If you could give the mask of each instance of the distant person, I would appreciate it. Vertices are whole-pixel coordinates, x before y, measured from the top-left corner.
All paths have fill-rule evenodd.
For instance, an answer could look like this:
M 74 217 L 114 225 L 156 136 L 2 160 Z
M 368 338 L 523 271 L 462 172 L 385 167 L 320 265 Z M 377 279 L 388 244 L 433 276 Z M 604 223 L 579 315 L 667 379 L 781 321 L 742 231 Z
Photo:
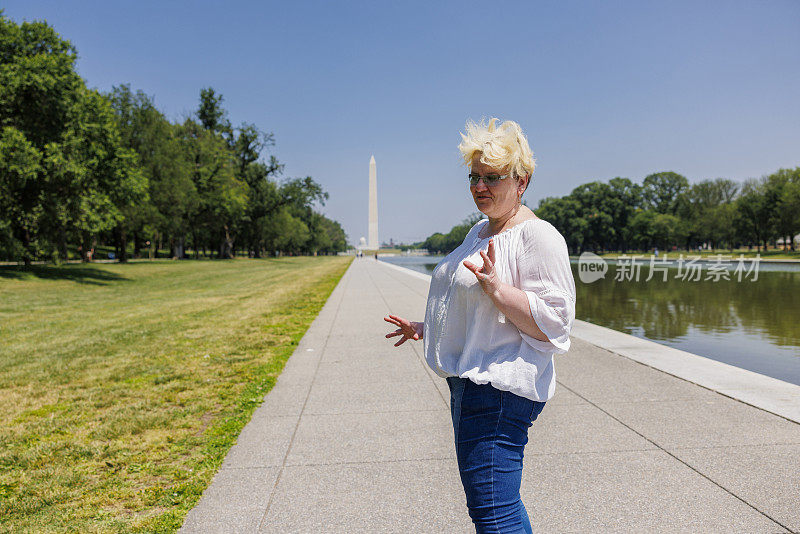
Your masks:
M 374 257 L 376 261 L 378 260 L 378 256 L 377 251 L 374 255 Z
M 520 496 L 523 453 L 528 440 L 528 431 L 556 390 L 553 355 L 567 352 L 570 346 L 569 336 L 575 316 L 575 288 L 566 242 L 557 229 L 521 204 L 521 197 L 528 186 L 535 164 L 526 138 L 518 124 L 510 120 L 498 125 L 493 117 L 487 124 L 468 121 L 459 148 L 469 169 L 469 190 L 478 209 L 488 217 L 474 224 L 460 246 L 439 262 L 432 274 L 424 322 L 412 322 L 394 315 L 383 318 L 399 328 L 385 337 L 403 336 L 394 346 L 422 338 L 427 364 L 441 377 L 446 378 L 451 394 L 450 402 L 456 455 L 469 513 L 478 533 L 532 532 L 530 520 Z

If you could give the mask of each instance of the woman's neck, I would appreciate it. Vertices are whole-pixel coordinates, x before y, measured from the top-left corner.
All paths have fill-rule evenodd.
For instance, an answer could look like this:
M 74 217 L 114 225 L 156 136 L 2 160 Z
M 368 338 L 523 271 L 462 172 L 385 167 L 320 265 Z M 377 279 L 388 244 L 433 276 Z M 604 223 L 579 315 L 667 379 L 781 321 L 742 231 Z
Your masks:
M 494 235 L 503 231 L 528 218 L 536 217 L 529 208 L 520 204 L 506 214 L 495 218 L 489 217 L 488 228 L 488 235 Z

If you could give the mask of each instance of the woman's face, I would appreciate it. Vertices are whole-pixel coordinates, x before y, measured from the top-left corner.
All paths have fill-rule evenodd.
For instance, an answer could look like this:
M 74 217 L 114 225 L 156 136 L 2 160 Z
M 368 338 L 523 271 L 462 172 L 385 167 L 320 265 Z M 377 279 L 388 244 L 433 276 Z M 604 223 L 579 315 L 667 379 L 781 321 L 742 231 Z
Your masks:
M 470 185 L 470 190 L 476 205 L 479 210 L 491 218 L 501 217 L 516 209 L 520 195 L 524 192 L 527 177 L 517 178 L 510 176 L 497 182 L 497 184 L 489 187 L 481 179 L 477 185 Z M 470 172 L 482 176 L 493 174 L 498 175 L 508 174 L 506 169 L 499 169 L 485 164 L 480 161 L 481 153 L 476 152 L 472 159 Z

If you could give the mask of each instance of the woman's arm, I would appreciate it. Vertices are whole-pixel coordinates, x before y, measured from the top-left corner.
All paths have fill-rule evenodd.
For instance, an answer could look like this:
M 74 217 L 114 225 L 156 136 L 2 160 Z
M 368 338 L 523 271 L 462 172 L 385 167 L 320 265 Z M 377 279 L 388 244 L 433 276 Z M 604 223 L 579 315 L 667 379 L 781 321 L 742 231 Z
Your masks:
M 569 265 L 568 255 L 565 250 L 560 251 L 548 260 L 554 264 L 544 268 L 526 254 L 518 259 L 522 286 L 522 289 L 502 282 L 497 275 L 494 265 L 495 258 L 494 243 L 490 240 L 487 252 L 480 252 L 484 264 L 481 269 L 468 261 L 464 262 L 465 267 L 473 271 L 487 296 L 491 299 L 500 312 L 519 329 L 525 340 L 538 350 L 562 353 L 568 349 L 569 345 L 568 337 L 574 313 L 572 291 L 570 282 L 572 278 Z M 543 286 L 539 274 L 546 277 L 547 283 Z
M 537 325 L 531 311 L 528 297 L 524 291 L 514 286 L 502 282 L 498 280 L 493 286 L 487 294 L 499 310 L 509 320 L 519 329 L 524 333 L 532 337 L 541 341 L 550 341 L 544 332 Z

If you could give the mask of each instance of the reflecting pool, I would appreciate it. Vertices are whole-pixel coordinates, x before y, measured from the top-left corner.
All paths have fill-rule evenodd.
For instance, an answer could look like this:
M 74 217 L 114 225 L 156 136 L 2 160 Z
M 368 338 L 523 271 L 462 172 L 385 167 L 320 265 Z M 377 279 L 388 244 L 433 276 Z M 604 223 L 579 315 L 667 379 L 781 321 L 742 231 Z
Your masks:
M 728 280 L 723 276 L 709 277 L 707 261 L 698 281 L 695 276 L 684 279 L 676 263 L 672 262 L 648 280 L 650 267 L 643 261 L 638 281 L 632 276 L 619 276 L 619 265 L 612 261 L 606 276 L 590 283 L 580 281 L 577 259 L 572 264 L 577 293 L 576 318 L 800 385 L 800 309 L 794 302 L 800 303 L 800 265 L 789 263 L 770 263 L 762 261 L 754 272 L 738 278 L 731 272 Z M 399 256 L 381 256 L 380 260 L 430 274 L 443 256 Z

